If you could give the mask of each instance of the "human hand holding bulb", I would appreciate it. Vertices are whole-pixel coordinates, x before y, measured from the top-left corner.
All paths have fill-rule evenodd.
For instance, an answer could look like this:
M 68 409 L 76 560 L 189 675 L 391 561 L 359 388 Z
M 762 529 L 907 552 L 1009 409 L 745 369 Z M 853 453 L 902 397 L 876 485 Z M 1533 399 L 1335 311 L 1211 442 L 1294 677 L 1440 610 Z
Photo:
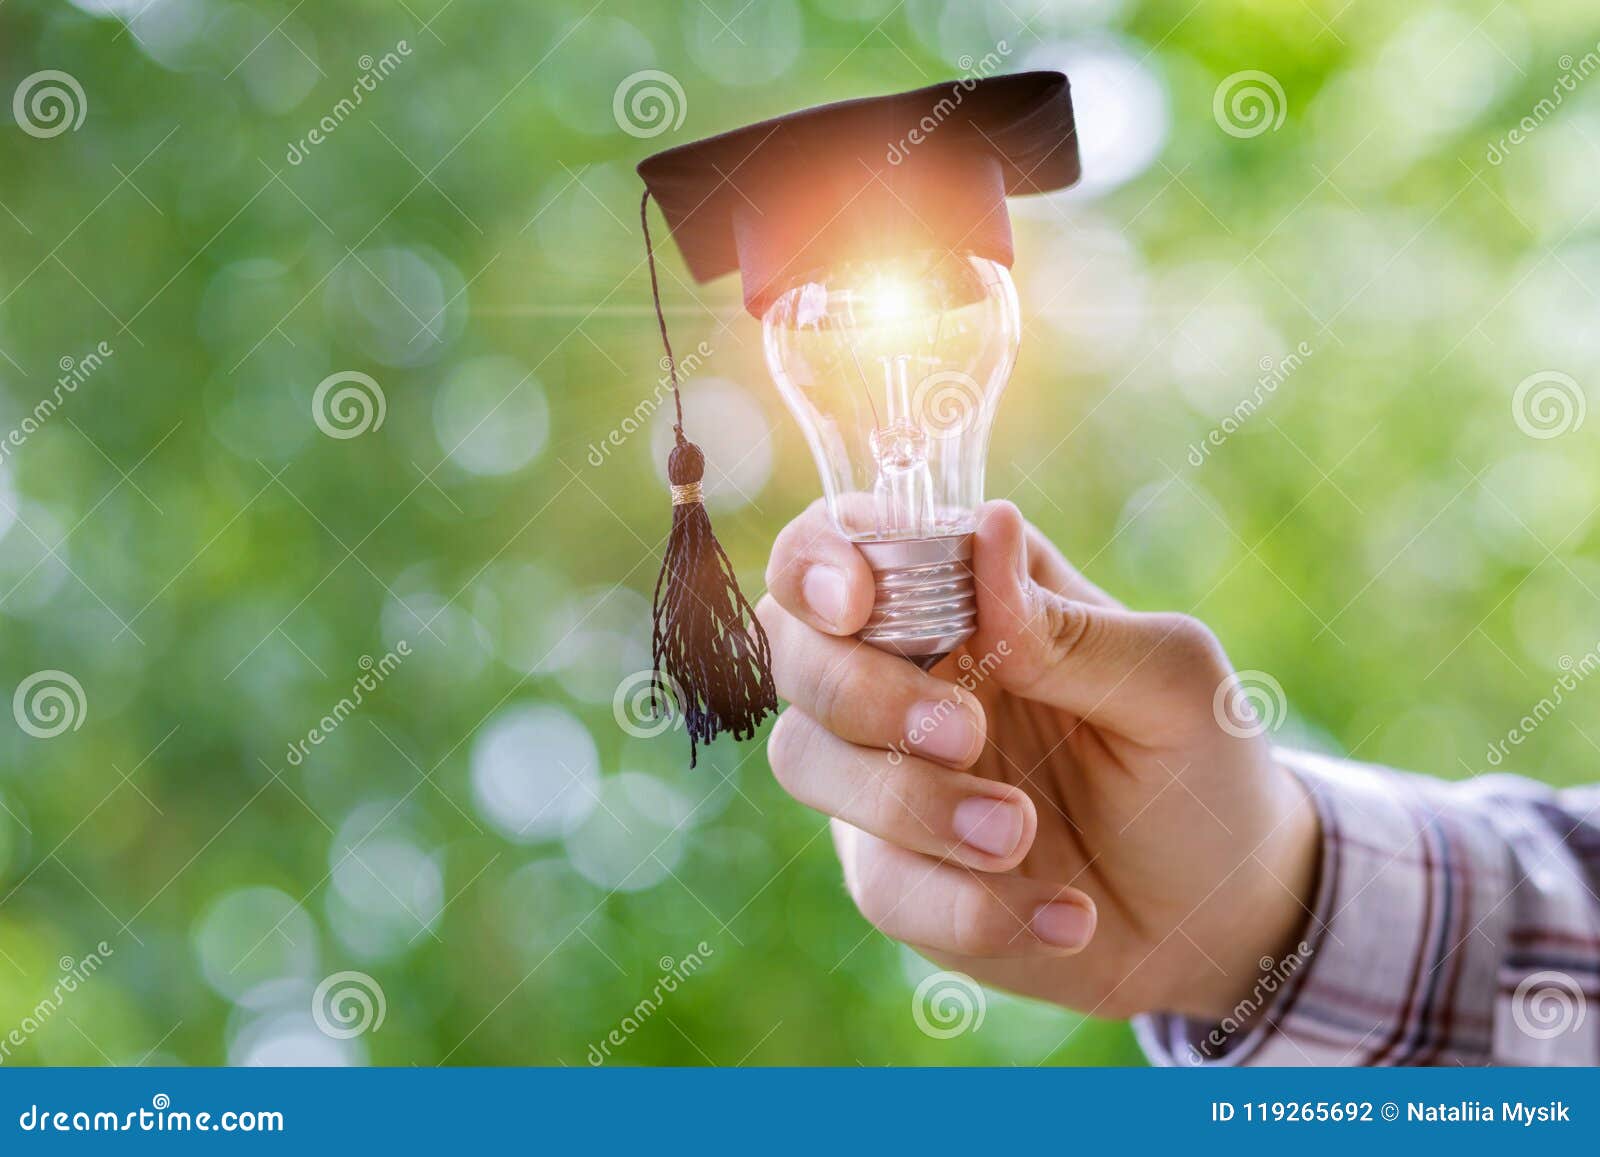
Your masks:
M 974 255 L 947 251 L 844 263 L 818 272 L 778 297 L 762 317 L 768 366 L 814 455 L 826 497 L 778 539 L 759 616 L 772 641 L 777 691 L 791 702 L 768 740 L 774 774 L 797 799 L 829 814 L 851 896 L 881 930 L 985 981 L 1107 1016 L 1154 1009 L 1222 1017 L 1301 928 L 1315 870 L 1316 820 L 1305 794 L 1258 737 L 1240 737 L 1213 717 L 1217 689 L 1229 672 L 1220 647 L 1203 625 L 1182 616 L 1130 614 L 1080 576 L 1007 503 L 983 507 L 984 470 L 991 427 L 1017 352 L 1021 317 L 1006 267 Z
M 1186 615 L 1131 613 L 1082 577 L 1009 503 L 991 503 L 979 511 L 973 549 L 977 630 L 958 651 L 928 672 L 851 637 L 866 624 L 876 596 L 871 568 L 818 502 L 785 530 L 775 545 L 758 614 L 772 641 L 777 691 L 789 702 L 768 740 L 775 777 L 797 800 L 829 815 L 848 890 L 864 916 L 886 934 L 986 983 L 1109 1018 L 1157 1009 L 1214 1018 L 1226 1015 L 1259 978 L 1261 957 L 1276 957 L 1302 936 L 1316 873 L 1319 822 L 1299 781 L 1276 763 L 1265 739 L 1222 727 L 1212 706 L 1230 665 L 1209 629 Z

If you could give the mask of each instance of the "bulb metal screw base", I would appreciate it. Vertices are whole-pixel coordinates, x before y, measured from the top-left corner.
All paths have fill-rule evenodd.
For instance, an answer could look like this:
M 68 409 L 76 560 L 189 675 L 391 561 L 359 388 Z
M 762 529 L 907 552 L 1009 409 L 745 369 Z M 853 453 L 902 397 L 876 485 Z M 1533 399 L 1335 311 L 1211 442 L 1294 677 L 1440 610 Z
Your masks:
M 977 612 L 974 582 L 970 568 L 973 546 L 972 533 L 910 540 L 856 542 L 874 573 L 876 596 L 869 622 L 856 636 L 865 643 L 910 660 L 926 670 L 974 634 Z

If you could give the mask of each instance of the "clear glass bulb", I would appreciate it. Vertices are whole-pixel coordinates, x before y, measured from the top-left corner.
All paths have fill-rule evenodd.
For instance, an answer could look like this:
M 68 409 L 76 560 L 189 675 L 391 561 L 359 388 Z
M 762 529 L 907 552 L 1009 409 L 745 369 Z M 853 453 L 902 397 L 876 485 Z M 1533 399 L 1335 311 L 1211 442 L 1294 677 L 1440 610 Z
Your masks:
M 978 506 L 982 503 L 989 439 L 997 407 L 1015 360 L 1022 325 L 1014 287 L 1005 266 L 974 254 L 945 251 L 838 264 L 821 271 L 777 297 L 763 317 L 764 347 L 769 370 L 807 439 L 818 469 L 830 513 L 839 530 L 860 545 L 878 573 L 880 612 L 919 579 L 950 588 L 956 563 L 964 573 Z M 934 631 L 940 607 L 907 606 L 901 621 L 887 624 L 903 636 L 909 618 Z M 966 576 L 964 593 L 944 589 L 947 605 L 964 598 L 962 613 L 970 618 L 970 580 Z M 874 545 L 926 543 L 889 552 Z M 923 604 L 933 603 L 936 590 L 918 594 Z

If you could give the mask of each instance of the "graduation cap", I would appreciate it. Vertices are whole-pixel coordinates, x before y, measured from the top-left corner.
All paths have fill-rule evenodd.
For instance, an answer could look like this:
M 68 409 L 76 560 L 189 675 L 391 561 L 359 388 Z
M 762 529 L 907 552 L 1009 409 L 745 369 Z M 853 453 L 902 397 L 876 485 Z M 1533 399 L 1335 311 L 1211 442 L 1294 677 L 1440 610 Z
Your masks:
M 648 225 L 648 200 L 655 198 L 693 278 L 702 283 L 738 270 L 746 309 L 757 318 L 787 289 L 836 262 L 904 255 L 921 251 L 966 252 L 1009 266 L 1014 258 L 1006 197 L 1067 188 L 1081 172 L 1067 77 L 1056 71 L 951 81 L 908 92 L 815 107 L 656 153 L 637 166 L 645 185 L 640 211 L 654 298 L 677 405 L 676 438 L 668 466 L 675 520 L 655 592 L 653 646 L 658 704 L 674 697 L 688 725 L 692 748 L 724 731 L 745 739 L 776 706 L 768 641 L 710 528 L 701 499 L 704 455 L 684 434 L 677 376 L 661 306 Z

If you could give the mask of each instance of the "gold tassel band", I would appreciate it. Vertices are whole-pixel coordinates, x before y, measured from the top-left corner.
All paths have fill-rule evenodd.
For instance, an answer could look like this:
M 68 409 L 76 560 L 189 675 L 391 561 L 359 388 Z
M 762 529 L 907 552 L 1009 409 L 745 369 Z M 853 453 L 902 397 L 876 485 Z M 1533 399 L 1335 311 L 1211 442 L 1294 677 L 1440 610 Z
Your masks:
M 703 490 L 701 481 L 682 485 L 672 485 L 670 489 L 672 506 L 677 506 L 703 503 Z

